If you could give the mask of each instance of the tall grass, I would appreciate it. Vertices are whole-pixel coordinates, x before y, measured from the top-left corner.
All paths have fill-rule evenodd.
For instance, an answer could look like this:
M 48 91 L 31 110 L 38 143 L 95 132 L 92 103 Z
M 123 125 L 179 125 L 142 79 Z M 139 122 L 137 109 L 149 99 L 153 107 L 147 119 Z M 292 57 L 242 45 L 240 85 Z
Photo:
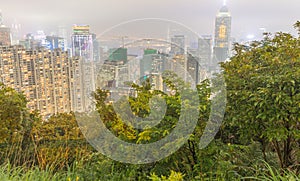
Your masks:
M 245 177 L 245 179 L 250 179 L 262 181 L 299 181 L 300 179 L 300 175 L 290 170 L 283 170 L 277 169 L 271 166 L 267 163 L 265 161 L 265 165 L 266 169 L 264 172 L 260 173 L 260 175 L 256 177 Z
M 63 181 L 78 181 L 80 177 L 76 175 L 74 170 L 70 168 L 68 171 L 64 171 L 56 172 L 47 167 L 47 168 L 43 170 L 37 167 L 28 168 L 19 166 L 20 167 L 15 167 L 8 163 L 7 164 L 0 166 L 0 180 L 3 181 L 58 181 L 62 180 Z

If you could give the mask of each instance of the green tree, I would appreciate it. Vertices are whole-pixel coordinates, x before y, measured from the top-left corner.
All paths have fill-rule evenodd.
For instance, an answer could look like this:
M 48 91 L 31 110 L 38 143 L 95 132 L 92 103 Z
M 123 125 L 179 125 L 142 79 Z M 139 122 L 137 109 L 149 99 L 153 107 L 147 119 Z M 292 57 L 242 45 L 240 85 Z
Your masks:
M 27 110 L 26 106 L 27 102 L 25 96 L 22 94 L 17 92 L 13 89 L 6 86 L 1 83 L 0 84 L 0 143 L 11 143 L 15 141 L 19 141 L 18 138 L 20 138 L 20 134 L 22 130 L 22 122 L 27 114 Z
M 92 149 L 89 144 L 85 140 L 77 123 L 74 113 L 60 113 L 53 115 L 47 120 L 39 121 L 34 123 L 31 133 L 31 137 L 34 139 L 35 153 L 38 165 L 42 168 L 50 167 L 54 169 L 65 169 L 76 161 L 78 161 L 92 153 Z
M 37 112 L 29 112 L 26 106 L 27 102 L 25 96 L 21 93 L 19 93 L 13 89 L 4 85 L 0 83 L 0 144 L 0 149 L 3 161 L 10 161 L 11 164 L 16 165 L 22 165 L 24 164 L 29 165 L 34 164 L 34 155 L 32 133 L 33 127 L 35 123 L 41 120 Z
M 58 114 L 52 115 L 48 120 L 44 120 L 36 123 L 34 129 L 35 139 L 38 140 L 50 141 L 53 140 L 60 140 L 64 141 L 73 140 L 83 139 L 83 136 L 77 124 L 74 113 L 60 113 Z
M 97 109 L 100 114 L 102 120 L 106 125 L 115 135 L 124 140 L 139 144 L 146 144 L 160 140 L 169 134 L 175 127 L 182 113 L 181 110 L 181 91 L 191 86 L 187 84 L 174 73 L 167 71 L 163 73 L 164 82 L 169 88 L 171 93 L 166 93 L 156 90 L 152 90 L 151 86 L 150 79 L 147 79 L 140 85 L 133 84 L 132 86 L 136 92 L 124 101 L 115 102 L 115 107 L 109 102 L 110 98 L 108 91 L 97 89 L 94 95 Z M 209 107 L 210 103 L 210 86 L 209 81 L 205 80 L 199 85 L 197 87 L 198 94 L 192 96 L 198 96 L 198 98 L 194 100 L 199 100 L 199 107 L 194 109 L 199 109 L 199 117 L 197 117 L 199 121 L 194 132 L 186 144 L 174 154 L 158 162 L 134 167 L 140 173 L 150 173 L 150 171 L 160 175 L 169 174 L 170 169 L 187 173 L 189 178 L 194 178 L 192 173 L 195 165 L 199 164 L 202 155 L 199 154 L 198 144 L 209 116 L 210 111 Z M 157 116 L 159 123 L 153 127 L 142 129 L 134 129 L 130 124 L 130 120 L 123 120 L 128 119 L 132 117 L 120 116 L 124 111 L 117 111 L 120 110 L 127 110 L 122 106 L 125 106 L 124 102 L 128 101 L 130 105 L 130 111 L 136 116 L 143 118 L 147 118 L 151 112 L 155 116 L 162 112 L 161 109 L 151 109 L 150 100 L 156 97 L 162 98 L 166 104 L 166 111 L 162 117 Z M 125 169 L 129 166 L 125 164 L 121 164 L 124 169 Z M 147 119 L 143 121 L 147 126 Z M 195 108 L 189 107 L 190 110 Z
M 269 34 L 265 34 L 265 38 L 261 41 L 254 41 L 249 45 L 235 44 L 234 49 L 236 53 L 229 62 L 222 63 L 227 86 L 228 102 L 226 116 L 225 129 L 229 129 L 232 132 L 227 134 L 227 139 L 232 140 L 236 143 L 247 144 L 253 140 L 261 143 L 265 159 L 267 159 L 266 154 L 267 149 L 276 152 L 281 168 L 285 168 L 292 167 L 299 163 L 300 115 L 300 108 L 299 104 L 300 100 L 300 38 L 287 33 L 278 32 L 274 35 Z M 294 27 L 300 28 L 299 21 Z

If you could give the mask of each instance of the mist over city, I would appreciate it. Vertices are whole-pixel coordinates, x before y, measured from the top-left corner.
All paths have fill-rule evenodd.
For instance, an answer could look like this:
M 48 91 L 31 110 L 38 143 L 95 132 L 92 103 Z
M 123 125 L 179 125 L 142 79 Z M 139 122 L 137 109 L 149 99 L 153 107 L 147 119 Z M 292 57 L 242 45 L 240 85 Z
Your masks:
M 14 23 L 20 23 L 22 35 L 29 33 L 34 33 L 38 30 L 43 30 L 48 34 L 57 33 L 59 26 L 66 26 L 67 30 L 71 32 L 71 26 L 74 24 L 90 24 L 94 33 L 99 34 L 105 30 L 117 24 L 134 19 L 149 18 L 161 18 L 176 21 L 184 24 L 200 34 L 212 34 L 214 30 L 214 18 L 217 12 L 223 3 L 223 0 L 190 0 L 184 1 L 180 0 L 148 1 L 141 1 L 133 0 L 122 2 L 115 0 L 103 0 L 99 1 L 91 0 L 84 1 L 80 0 L 75 2 L 54 0 L 52 1 L 44 1 L 32 0 L 24 2 L 15 0 L 7 1 L 1 0 L 1 8 L 5 24 L 10 27 Z M 249 34 L 260 35 L 260 28 L 266 28 L 267 31 L 273 32 L 278 31 L 295 32 L 290 25 L 294 23 L 300 15 L 299 10 L 300 6 L 298 0 L 277 1 L 271 0 L 260 1 L 258 0 L 249 1 L 231 0 L 226 0 L 231 13 L 234 18 L 232 25 L 232 35 L 238 39 L 244 38 Z

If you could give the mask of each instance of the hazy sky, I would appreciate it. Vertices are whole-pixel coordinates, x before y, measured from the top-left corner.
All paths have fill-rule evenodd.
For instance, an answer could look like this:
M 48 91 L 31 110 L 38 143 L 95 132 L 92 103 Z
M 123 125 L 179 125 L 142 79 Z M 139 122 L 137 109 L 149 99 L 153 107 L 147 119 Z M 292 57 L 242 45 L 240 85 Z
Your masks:
M 10 25 L 15 19 L 22 24 L 23 32 L 33 32 L 37 30 L 42 29 L 49 33 L 57 30 L 58 25 L 64 25 L 70 28 L 72 24 L 90 24 L 93 31 L 98 34 L 110 27 L 119 23 L 133 19 L 146 18 L 161 18 L 168 19 L 182 23 L 189 27 L 199 34 L 213 34 L 215 15 L 222 5 L 223 0 L 127 0 L 33 0 L 0 0 L 0 7 L 6 24 Z M 259 28 L 263 27 L 272 32 L 281 30 L 294 33 L 292 26 L 297 20 L 300 20 L 300 0 L 227 0 L 227 4 L 232 15 L 232 36 L 237 37 L 242 37 L 251 34 L 259 34 Z

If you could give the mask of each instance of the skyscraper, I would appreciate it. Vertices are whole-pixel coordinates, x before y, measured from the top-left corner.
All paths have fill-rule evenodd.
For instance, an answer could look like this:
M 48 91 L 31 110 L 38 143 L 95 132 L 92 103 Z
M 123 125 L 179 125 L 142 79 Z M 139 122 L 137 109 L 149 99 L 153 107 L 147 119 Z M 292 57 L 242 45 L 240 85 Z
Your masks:
M 185 54 L 185 36 L 183 35 L 174 35 L 171 39 L 171 49 L 170 54 L 175 55 L 181 55 Z
M 20 92 L 23 92 L 29 102 L 27 106 L 31 110 L 39 110 L 44 117 L 48 116 L 52 114 L 65 112 L 76 111 L 76 110 L 72 105 L 72 87 L 74 80 L 74 73 L 77 67 L 73 65 L 76 60 L 73 60 L 68 57 L 68 52 L 57 49 L 53 51 L 42 48 L 28 50 L 21 46 L 2 46 L 0 49 L 0 82 Z
M 190 76 L 191 76 L 193 83 L 198 84 L 200 80 L 199 73 L 200 68 L 199 61 L 199 57 L 197 57 L 194 55 L 189 53 L 187 56 L 187 71 Z
M 1 25 L 0 28 L 0 46 L 10 46 L 11 44 L 11 39 L 10 28 L 7 27 L 3 25 Z
M 205 35 L 198 39 L 198 50 L 200 62 L 199 62 L 202 67 L 206 67 L 206 68 L 211 64 L 212 48 L 212 36 L 210 35 Z
M 74 25 L 73 28 L 73 33 L 71 37 L 72 41 L 72 46 L 71 53 L 72 57 L 80 57 L 80 63 L 81 69 L 80 67 L 81 72 L 78 72 L 77 78 L 78 77 L 80 77 L 83 89 L 83 96 L 85 97 L 78 97 L 78 101 L 82 102 L 83 109 L 81 110 L 85 111 L 89 110 L 91 108 L 92 102 L 91 93 L 96 90 L 95 89 L 95 75 L 94 70 L 95 70 L 93 49 L 94 51 L 93 42 L 93 36 L 90 32 L 90 28 L 89 25 Z
M 140 75 L 141 77 L 149 75 L 152 73 L 162 73 L 164 70 L 164 58 L 162 54 L 159 54 L 157 50 L 153 49 L 146 49 L 145 48 L 143 57 L 140 62 Z
M 61 25 L 58 27 L 58 37 L 64 38 L 63 39 L 64 43 L 63 43 L 65 47 L 65 49 L 66 51 L 69 47 L 69 40 L 68 42 L 69 38 L 68 33 L 65 26 Z
M 11 35 L 10 28 L 5 26 L 3 23 L 3 20 L 2 13 L 0 10 L 0 46 L 10 46 L 11 44 Z
M 229 59 L 230 51 L 230 47 L 231 27 L 231 15 L 225 3 L 218 13 L 216 17 L 215 24 L 215 36 L 214 40 L 213 59 L 213 65 L 211 66 L 216 66 L 218 62 L 225 61 L 228 57 Z
M 59 48 L 63 50 L 64 51 L 68 50 L 67 49 L 65 43 L 64 45 L 65 41 L 63 38 L 55 36 L 46 36 L 46 47 L 51 50 L 53 50 Z
M 20 40 L 19 43 L 19 45 L 21 45 L 25 47 L 27 49 L 31 49 L 38 48 L 40 45 L 38 41 L 34 39 L 34 35 L 30 33 L 28 35 L 27 33 L 24 40 Z
M 93 42 L 93 54 L 94 58 L 93 59 L 94 61 L 99 63 L 100 59 L 100 44 L 98 40 L 97 41 L 97 37 L 96 34 L 92 34 Z
M 21 24 L 17 22 L 16 18 L 14 21 L 14 22 L 11 27 L 12 43 L 12 45 L 18 45 L 20 40 L 21 40 L 22 36 L 21 38 L 21 32 L 20 34 L 21 28 Z
M 124 64 L 127 63 L 127 49 L 125 48 L 111 48 L 113 49 L 109 49 L 109 55 L 108 60 L 114 62 L 121 62 L 121 60 Z
M 118 87 L 118 88 L 126 86 L 123 84 L 130 79 L 128 79 L 129 74 L 128 69 L 129 64 L 127 64 L 127 48 L 112 48 L 108 50 L 108 56 L 107 58 L 101 66 L 99 70 L 99 73 L 97 78 L 98 80 L 97 85 L 101 88 L 114 88 Z
M 171 39 L 171 46 L 170 57 L 168 62 L 166 66 L 168 71 L 169 70 L 175 72 L 178 76 L 182 78 L 186 81 L 190 81 L 194 84 L 197 84 L 199 80 L 199 75 L 198 77 L 199 69 L 199 60 L 197 56 L 197 51 L 196 49 L 186 45 L 186 39 L 185 35 L 174 35 Z

